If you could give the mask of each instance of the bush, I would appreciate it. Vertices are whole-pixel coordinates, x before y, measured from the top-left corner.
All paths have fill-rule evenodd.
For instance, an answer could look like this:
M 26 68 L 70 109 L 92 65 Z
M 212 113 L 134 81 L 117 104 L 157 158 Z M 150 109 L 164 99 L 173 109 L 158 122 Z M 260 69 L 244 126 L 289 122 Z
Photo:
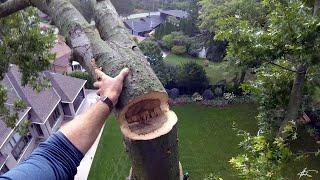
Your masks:
M 203 101 L 203 97 L 198 93 L 197 92 L 193 94 L 192 97 L 193 102 Z
M 168 94 L 171 99 L 175 99 L 179 97 L 179 89 L 175 88 L 174 88 L 170 90 L 169 89 Z
M 171 50 L 173 54 L 180 55 L 181 55 L 185 54 L 187 50 L 186 46 L 173 46 Z
M 223 93 L 223 91 L 221 87 L 216 87 L 214 90 L 214 94 L 218 97 L 222 97 Z
M 93 85 L 94 81 L 92 77 L 86 72 L 76 71 L 69 73 L 68 76 L 77 78 L 85 80 L 87 80 L 86 85 L 85 83 L 85 88 L 88 89 L 94 89 Z
M 171 34 L 167 35 L 165 35 L 162 39 L 162 45 L 163 45 L 165 49 L 170 50 L 175 46 L 185 46 L 186 48 L 185 53 L 189 47 L 191 43 L 190 38 L 186 36 L 181 32 L 172 32 Z
M 209 84 L 209 82 L 204 69 L 202 66 L 194 62 L 189 62 L 187 63 L 182 65 L 182 66 L 179 71 L 177 80 L 177 84 L 180 90 L 181 92 L 181 90 L 185 93 L 189 94 L 195 92 L 203 92 L 204 89 L 208 88 Z
M 203 96 L 204 100 L 212 100 L 214 97 L 214 93 L 210 90 L 212 89 L 209 89 L 205 90 L 202 96 Z

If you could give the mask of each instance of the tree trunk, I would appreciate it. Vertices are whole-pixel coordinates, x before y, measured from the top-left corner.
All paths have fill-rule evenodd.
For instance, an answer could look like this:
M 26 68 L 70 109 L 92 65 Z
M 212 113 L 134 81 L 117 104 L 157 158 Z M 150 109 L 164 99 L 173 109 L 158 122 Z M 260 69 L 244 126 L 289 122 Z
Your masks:
M 53 0 L 47 1 L 31 0 L 32 4 L 52 17 L 54 23 L 59 29 L 61 34 L 65 36 L 67 40 L 67 44 L 72 48 L 74 57 L 94 76 L 94 73 L 91 58 L 95 59 L 98 67 L 102 67 L 104 72 L 113 77 L 117 75 L 125 66 L 131 69 L 131 73 L 125 81 L 123 91 L 120 96 L 119 101 L 115 109 L 116 117 L 120 124 L 120 128 L 127 142 L 130 156 L 132 160 L 132 174 L 134 179 L 155 179 L 156 176 L 162 179 L 179 179 L 180 176 L 178 156 L 176 126 L 177 118 L 173 111 L 169 110 L 167 93 L 143 55 L 132 40 L 123 25 L 112 5 L 109 1 L 98 1 L 94 12 L 97 28 L 105 41 L 103 41 L 95 28 L 91 26 L 75 7 L 69 1 L 63 0 Z M 140 154 L 137 152 L 147 152 Z
M 141 134 L 143 134 L 143 137 L 136 138 L 129 134 L 131 134 L 126 126 L 122 126 L 121 130 L 122 130 L 126 144 L 132 163 L 131 179 L 153 180 L 156 179 L 162 180 L 163 179 L 179 179 L 182 175 L 182 169 L 179 171 L 178 149 L 176 127 L 177 118 L 173 112 L 165 113 L 165 116 L 160 116 L 157 118 L 152 118 L 153 114 L 158 114 L 159 110 L 157 108 L 159 103 L 151 99 L 141 103 L 138 107 L 127 111 L 128 116 L 132 117 L 129 124 L 129 128 L 134 129 Z M 110 46 L 119 51 L 117 52 L 130 59 L 136 59 L 140 61 L 145 58 L 128 32 L 112 4 L 109 0 L 104 0 L 96 3 L 94 14 L 94 19 L 98 30 L 102 39 L 109 43 Z M 142 121 L 148 120 L 146 121 L 148 122 L 136 123 L 136 116 L 130 116 L 135 111 L 141 111 L 143 116 Z M 118 120 L 122 121 L 121 115 Z M 151 111 L 146 107 L 150 106 Z M 164 128 L 169 124 L 169 128 Z M 151 119 L 147 120 L 150 115 Z M 172 125 L 175 127 L 171 129 Z
M 281 125 L 280 129 L 279 130 L 279 135 L 281 135 L 282 136 L 284 132 L 283 131 L 289 121 L 293 121 L 295 122 L 298 117 L 300 108 L 302 103 L 303 87 L 304 85 L 307 68 L 305 66 L 301 65 L 299 67 L 298 65 L 297 71 L 295 75 L 295 78 L 291 92 L 291 93 L 288 106 L 287 109 L 285 118 Z
M 0 9 L 0 17 L 4 17 L 16 12 L 25 8 L 29 6 L 30 6 L 29 0 L 9 0 L 3 3 L 0 3 L 1 4 Z
M 313 16 L 317 16 L 318 14 L 318 13 L 320 6 L 320 0 L 315 0 L 314 7 L 314 9 Z
M 179 166 L 178 154 L 177 129 L 176 124 L 171 131 L 167 134 L 152 140 L 146 141 L 134 141 L 125 137 L 124 140 L 130 157 L 132 161 L 132 167 L 129 179 L 132 180 L 178 180 L 182 175 Z

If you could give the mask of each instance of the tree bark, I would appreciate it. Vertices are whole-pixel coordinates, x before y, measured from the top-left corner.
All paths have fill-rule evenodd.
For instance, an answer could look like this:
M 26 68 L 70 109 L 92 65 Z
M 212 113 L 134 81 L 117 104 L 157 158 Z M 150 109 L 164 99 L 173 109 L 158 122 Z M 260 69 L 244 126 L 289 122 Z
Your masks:
M 315 0 L 314 7 L 314 9 L 313 16 L 317 16 L 319 11 L 320 5 L 320 0 Z
M 124 139 L 130 158 L 132 162 L 132 166 L 131 175 L 128 179 L 135 180 L 178 180 L 181 176 L 179 167 L 177 133 L 177 129 L 176 124 L 169 133 L 150 141 L 136 141 L 129 139 L 125 137 Z
M 297 69 L 297 71 L 295 75 L 295 78 L 291 92 L 289 102 L 286 113 L 286 115 L 283 121 L 279 130 L 279 136 L 280 134 L 283 138 L 283 131 L 289 121 L 293 121 L 295 122 L 298 117 L 300 108 L 302 103 L 303 88 L 305 80 L 307 69 L 304 65 L 299 65 Z
M 109 1 L 98 1 L 102 3 L 96 6 L 95 18 L 98 22 L 96 25 L 100 33 L 96 32 L 96 28 L 90 25 L 81 13 L 69 0 L 50 0 L 44 1 L 34 0 L 30 0 L 31 4 L 50 16 L 62 35 L 66 37 L 67 43 L 73 51 L 73 57 L 78 60 L 85 69 L 94 77 L 94 65 L 102 67 L 104 72 L 110 76 L 115 77 L 123 68 L 127 67 L 132 70 L 124 82 L 124 86 L 117 105 L 115 109 L 115 113 L 120 124 L 121 131 L 130 144 L 131 149 L 141 150 L 151 145 L 161 148 L 161 144 L 167 144 L 168 149 L 167 153 L 173 152 L 167 159 L 163 157 L 163 152 L 150 147 L 149 152 L 153 153 L 153 157 L 143 154 L 141 156 L 135 155 L 131 155 L 133 162 L 133 174 L 136 179 L 153 179 L 155 171 L 149 170 L 158 167 L 157 163 L 161 164 L 162 177 L 168 177 L 168 179 L 178 179 L 181 174 L 179 169 L 177 143 L 176 141 L 177 137 L 176 130 L 177 117 L 173 112 L 169 110 L 167 93 L 159 80 L 154 73 L 146 59 L 131 39 L 130 35 L 126 31 L 113 6 Z M 149 162 L 148 166 L 144 165 L 139 168 L 134 165 L 141 164 Z M 94 57 L 96 64 L 91 63 Z M 97 18 L 98 14 L 104 19 Z M 77 8 L 82 8 L 82 6 L 77 6 Z M 141 159 L 145 156 L 146 159 Z
M 131 179 L 147 180 L 178 179 L 182 176 L 182 168 L 179 169 L 178 151 L 176 127 L 177 119 L 176 115 L 170 111 L 156 118 L 152 118 L 146 123 L 140 123 L 130 127 L 141 132 L 145 136 L 142 138 L 136 138 L 128 133 L 128 127 L 122 125 L 121 127 L 129 154 L 132 164 Z M 119 53 L 123 55 L 132 61 L 146 61 L 145 57 L 138 48 L 116 11 L 112 4 L 109 0 L 104 0 L 97 2 L 94 12 L 94 19 L 98 30 L 102 39 L 106 41 L 112 48 L 117 49 Z M 141 104 L 145 107 L 157 102 Z M 118 119 L 122 120 L 121 115 Z M 144 77 L 140 77 L 142 81 Z M 168 126 L 170 128 L 163 128 Z
M 0 3 L 0 18 L 3 17 L 7 16 L 20 10 L 24 9 L 29 6 L 30 6 L 30 4 L 29 0 L 9 0 L 3 3 Z

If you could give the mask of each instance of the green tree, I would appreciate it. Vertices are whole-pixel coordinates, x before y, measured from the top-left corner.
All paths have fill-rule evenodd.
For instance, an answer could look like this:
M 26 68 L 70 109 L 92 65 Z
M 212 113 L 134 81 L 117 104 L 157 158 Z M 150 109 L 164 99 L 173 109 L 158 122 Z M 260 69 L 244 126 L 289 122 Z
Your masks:
M 40 91 L 44 88 L 49 86 L 49 81 L 45 78 L 39 75 L 39 73 L 49 68 L 50 62 L 54 59 L 55 55 L 50 53 L 49 49 L 53 48 L 53 43 L 55 38 L 52 29 L 42 30 L 38 27 L 40 22 L 35 10 L 31 8 L 11 15 L 5 18 L 0 18 L 0 77 L 2 80 L 10 64 L 17 64 L 22 75 L 22 85 L 31 85 L 35 90 Z M 0 115 L 8 127 L 15 128 L 19 112 L 23 111 L 25 106 L 20 100 L 16 100 L 13 107 L 9 107 L 5 105 L 7 99 L 6 90 L 1 84 L 0 87 L 1 91 L 0 96 Z M 25 128 L 19 128 L 22 134 L 30 123 L 26 123 L 22 126 Z
M 85 85 L 85 88 L 88 89 L 94 89 L 93 85 L 94 81 L 94 79 L 86 72 L 79 71 L 75 71 L 70 73 L 69 73 L 66 75 L 73 77 L 85 80 L 87 81 Z
M 185 34 L 189 36 L 193 36 L 199 33 L 200 32 L 198 27 L 199 9 L 200 9 L 198 4 L 198 0 L 191 0 L 189 6 L 187 13 L 188 11 L 188 17 L 184 19 L 181 19 L 179 26 L 179 29 L 185 33 Z
M 189 62 L 187 63 L 182 65 L 178 74 L 177 84 L 182 91 L 183 92 L 190 94 L 197 92 L 202 93 L 209 85 L 209 81 L 206 75 L 206 73 L 203 67 L 195 62 Z
M 147 58 L 147 59 L 150 64 L 150 65 L 155 72 L 161 82 L 165 85 L 168 83 L 170 76 L 169 78 L 169 74 L 167 74 L 165 66 L 163 59 L 162 52 L 160 48 L 156 42 L 149 40 L 145 41 L 144 41 L 139 44 L 139 47 L 144 54 Z

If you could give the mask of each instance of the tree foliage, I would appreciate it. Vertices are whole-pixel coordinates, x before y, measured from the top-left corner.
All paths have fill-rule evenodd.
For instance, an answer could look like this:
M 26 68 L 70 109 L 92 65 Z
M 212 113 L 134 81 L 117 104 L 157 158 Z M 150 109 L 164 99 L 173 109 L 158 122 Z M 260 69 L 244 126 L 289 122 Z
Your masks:
M 42 76 L 39 76 L 39 72 L 46 70 L 49 66 L 51 61 L 55 58 L 55 54 L 51 54 L 49 50 L 53 47 L 53 43 L 55 39 L 53 32 L 50 28 L 45 30 L 40 28 L 40 20 L 35 10 L 31 8 L 18 12 L 0 20 L 0 79 L 3 79 L 8 69 L 10 64 L 17 64 L 22 75 L 21 81 L 23 86 L 30 85 L 35 91 L 40 91 L 50 85 L 48 80 Z M 19 116 L 19 112 L 23 111 L 25 106 L 23 106 L 21 100 L 16 100 L 13 106 L 11 107 L 4 106 L 7 100 L 6 89 L 0 84 L 0 116 L 9 128 L 15 128 Z M 20 129 L 23 134 L 23 128 L 20 128 Z
M 206 73 L 203 67 L 195 62 L 189 62 L 184 64 L 183 64 L 178 74 L 178 78 L 177 83 L 179 87 L 184 93 L 193 94 L 194 92 L 198 92 L 202 93 L 209 85 L 209 81 L 206 75 Z

